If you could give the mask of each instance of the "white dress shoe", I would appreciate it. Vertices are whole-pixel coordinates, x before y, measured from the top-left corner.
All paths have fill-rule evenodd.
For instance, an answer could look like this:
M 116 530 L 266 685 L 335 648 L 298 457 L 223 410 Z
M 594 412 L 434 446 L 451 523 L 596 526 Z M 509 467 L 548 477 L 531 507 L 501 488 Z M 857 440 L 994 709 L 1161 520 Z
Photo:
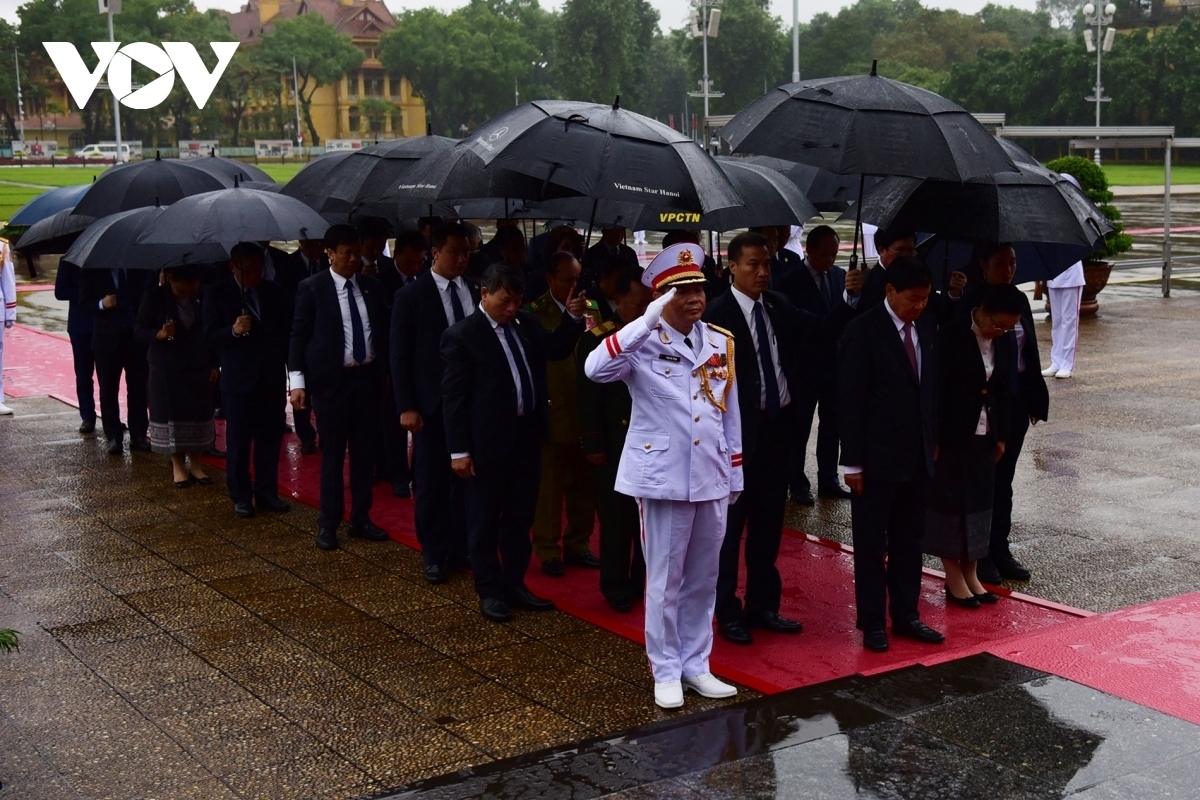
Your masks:
M 683 677 L 681 681 L 683 687 L 694 691 L 703 697 L 717 699 L 732 697 L 738 693 L 736 688 L 717 679 L 709 672 L 691 677 Z
M 0 402 L 0 415 L 12 415 L 14 412 L 12 408 Z
M 1041 371 L 1041 375 L 1045 377 L 1054 377 L 1057 373 L 1059 371 L 1058 368 L 1052 366 L 1048 368 Z
M 1057 379 L 1068 379 L 1072 378 L 1072 372 L 1064 369 L 1056 372 L 1054 376 Z
M 684 705 L 683 688 L 680 680 L 655 683 L 654 692 L 655 703 L 660 707 L 666 709 L 680 708 Z

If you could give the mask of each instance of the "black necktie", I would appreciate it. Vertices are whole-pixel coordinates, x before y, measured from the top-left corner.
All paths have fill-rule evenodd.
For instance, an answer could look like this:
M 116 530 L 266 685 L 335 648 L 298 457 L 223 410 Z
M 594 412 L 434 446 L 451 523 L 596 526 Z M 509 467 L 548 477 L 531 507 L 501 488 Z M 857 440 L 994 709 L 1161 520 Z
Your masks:
M 820 290 L 827 310 L 831 308 L 832 304 L 832 300 L 830 286 L 827 272 L 820 272 L 819 275 Z
M 779 387 L 772 359 L 770 353 L 770 340 L 763 313 L 761 301 L 756 301 L 753 310 L 753 315 L 758 343 L 758 358 L 763 374 L 765 389 L 765 413 L 772 418 L 778 414 L 780 409 L 780 396 Z
M 465 317 L 465 313 L 460 299 L 457 290 L 455 281 L 450 281 L 447 290 L 449 293 L 452 312 L 455 322 L 461 322 Z
M 352 353 L 354 361 L 360 365 L 365 363 L 367 357 L 365 335 L 362 317 L 356 302 L 353 282 L 346 280 L 346 290 L 352 330 Z
M 524 414 L 532 414 L 533 406 L 533 391 L 531 382 L 517 338 L 511 324 L 501 326 L 517 370 L 521 393 L 522 404 L 524 408 Z
M 685 337 L 684 341 L 687 346 L 694 352 L 696 351 L 690 337 Z

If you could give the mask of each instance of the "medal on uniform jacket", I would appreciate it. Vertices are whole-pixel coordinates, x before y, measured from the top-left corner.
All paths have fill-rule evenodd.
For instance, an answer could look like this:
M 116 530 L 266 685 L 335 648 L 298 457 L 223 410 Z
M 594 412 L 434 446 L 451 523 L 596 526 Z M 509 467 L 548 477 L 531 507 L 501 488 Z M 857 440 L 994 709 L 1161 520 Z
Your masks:
M 733 376 L 730 369 L 734 355 L 734 340 L 732 336 L 726 336 L 726 353 L 714 353 L 699 369 L 702 390 L 705 396 L 723 413 L 727 411 L 727 401 L 733 385 Z M 710 380 L 725 380 L 725 385 L 719 402 L 712 390 Z

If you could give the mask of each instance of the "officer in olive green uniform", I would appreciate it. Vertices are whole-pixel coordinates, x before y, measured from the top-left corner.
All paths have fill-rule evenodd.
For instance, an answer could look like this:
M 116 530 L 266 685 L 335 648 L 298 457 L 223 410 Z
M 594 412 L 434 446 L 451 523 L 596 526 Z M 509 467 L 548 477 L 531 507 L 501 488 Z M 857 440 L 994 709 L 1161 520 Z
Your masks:
M 596 505 L 600 522 L 600 589 L 612 608 L 619 612 L 629 611 L 635 599 L 642 599 L 645 582 L 645 564 L 640 543 L 640 524 L 636 499 L 615 490 L 617 471 L 630 419 L 632 402 L 627 385 L 623 382 L 597 383 L 586 377 L 583 367 L 589 353 L 602 344 L 605 338 L 623 326 L 625 320 L 637 319 L 644 313 L 651 296 L 650 290 L 641 283 L 641 267 L 624 268 L 617 277 L 612 298 L 615 305 L 614 315 L 606 322 L 590 330 L 581 337 L 576 353 L 578 368 L 578 411 L 583 451 L 591 464 Z
M 540 489 L 533 529 L 533 546 L 544 573 L 552 577 L 562 577 L 568 564 L 599 570 L 600 560 L 589 550 L 589 541 L 594 528 L 596 512 L 590 467 L 581 447 L 577 405 L 577 358 L 573 355 L 565 359 L 547 362 L 546 372 L 549 416 L 548 437 L 542 444 Z M 561 323 L 566 301 L 579 281 L 580 265 L 572 254 L 564 252 L 553 255 L 546 271 L 548 291 L 526 307 L 547 330 L 555 330 Z M 597 301 L 585 298 L 584 324 L 589 330 L 602 323 Z M 563 511 L 565 501 L 567 526 L 563 531 Z

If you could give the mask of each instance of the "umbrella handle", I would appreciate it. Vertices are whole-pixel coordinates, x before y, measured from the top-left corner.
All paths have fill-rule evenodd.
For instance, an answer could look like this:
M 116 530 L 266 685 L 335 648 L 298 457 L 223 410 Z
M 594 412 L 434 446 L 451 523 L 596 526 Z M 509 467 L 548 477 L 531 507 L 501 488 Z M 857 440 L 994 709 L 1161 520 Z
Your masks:
M 590 246 L 590 238 L 592 234 L 596 212 L 598 204 L 598 199 L 594 199 L 585 240 L 585 252 Z
M 864 191 L 865 177 L 865 173 L 860 173 L 858 196 L 856 204 L 856 214 L 852 252 L 849 265 L 850 270 L 856 269 L 858 264 L 858 249 L 861 227 L 861 209 Z M 865 254 L 865 241 L 864 243 L 864 256 Z

